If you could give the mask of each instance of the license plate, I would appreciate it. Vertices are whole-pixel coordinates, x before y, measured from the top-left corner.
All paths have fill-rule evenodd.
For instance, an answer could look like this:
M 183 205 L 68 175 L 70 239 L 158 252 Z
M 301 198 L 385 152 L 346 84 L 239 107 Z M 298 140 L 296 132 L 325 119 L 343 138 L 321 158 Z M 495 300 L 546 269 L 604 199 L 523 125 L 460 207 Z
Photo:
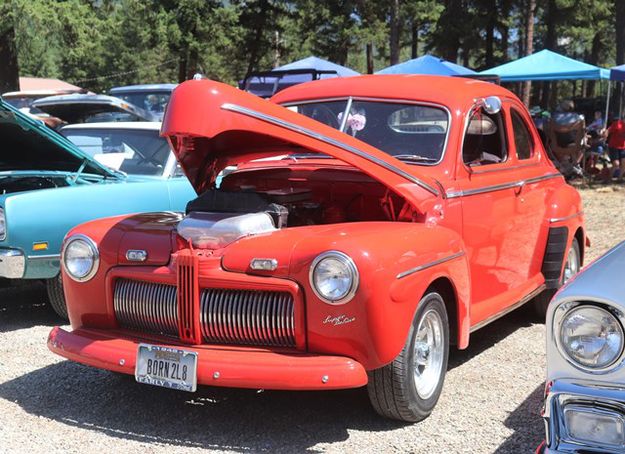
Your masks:
M 168 347 L 140 344 L 138 349 L 135 373 L 136 382 L 191 392 L 196 391 L 197 383 L 197 353 Z

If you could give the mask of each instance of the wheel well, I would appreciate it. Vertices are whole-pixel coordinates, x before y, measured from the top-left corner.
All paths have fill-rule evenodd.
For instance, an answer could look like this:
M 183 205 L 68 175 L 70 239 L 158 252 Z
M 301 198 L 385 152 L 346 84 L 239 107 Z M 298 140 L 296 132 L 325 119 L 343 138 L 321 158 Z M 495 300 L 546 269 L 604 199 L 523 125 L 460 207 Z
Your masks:
M 580 265 L 581 267 L 584 263 L 585 241 L 585 236 L 582 227 L 579 227 L 575 233 L 574 237 L 577 239 L 579 248 L 580 248 Z
M 431 283 L 426 291 L 427 292 L 434 291 L 440 294 L 444 301 L 449 322 L 450 340 L 450 344 L 457 344 L 458 325 L 457 308 L 457 300 L 455 290 L 450 280 L 445 277 L 440 277 Z

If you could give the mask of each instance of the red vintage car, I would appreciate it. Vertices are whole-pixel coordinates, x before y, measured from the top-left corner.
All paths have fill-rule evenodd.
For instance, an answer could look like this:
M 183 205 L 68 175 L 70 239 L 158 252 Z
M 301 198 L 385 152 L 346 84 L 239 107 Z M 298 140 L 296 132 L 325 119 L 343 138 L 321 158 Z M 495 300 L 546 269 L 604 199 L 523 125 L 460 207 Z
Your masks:
M 161 128 L 199 196 L 188 204 L 186 214 L 152 213 L 102 219 L 77 226 L 66 237 L 62 254 L 63 278 L 72 332 L 56 327 L 49 336 L 48 347 L 57 354 L 88 365 L 135 376 L 138 382 L 191 391 L 199 385 L 286 390 L 328 390 L 367 386 L 374 409 L 385 417 L 414 422 L 429 416 L 441 393 L 450 345 L 465 349 L 473 332 L 531 299 L 543 315 L 549 295 L 581 267 L 586 239 L 580 198 L 549 161 L 526 108 L 511 92 L 488 82 L 448 77 L 402 76 L 364 76 L 317 81 L 288 88 L 268 101 L 210 80 L 187 81 L 174 90 Z

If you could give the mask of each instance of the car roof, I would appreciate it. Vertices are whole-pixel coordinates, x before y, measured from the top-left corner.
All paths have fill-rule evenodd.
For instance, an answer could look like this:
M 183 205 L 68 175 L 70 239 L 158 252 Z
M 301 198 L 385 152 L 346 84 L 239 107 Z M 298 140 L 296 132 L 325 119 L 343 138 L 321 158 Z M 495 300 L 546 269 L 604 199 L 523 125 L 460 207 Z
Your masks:
M 91 123 L 83 123 L 68 125 L 61 128 L 63 130 L 97 129 L 117 129 L 140 130 L 160 130 L 161 122 L 95 122 Z
M 475 79 L 461 77 L 414 75 L 365 75 L 361 76 L 343 77 L 325 79 L 299 84 L 282 90 L 272 97 L 272 101 L 281 104 L 292 102 L 318 99 L 354 97 L 406 100 L 416 100 L 451 106 L 457 105 L 464 100 L 472 100 L 476 97 L 492 96 L 515 97 L 511 92 L 496 84 Z
M 160 84 L 143 84 L 124 86 L 114 87 L 110 89 L 110 93 L 115 93 L 119 91 L 133 91 L 140 92 L 144 91 L 167 90 L 173 90 L 178 84 L 166 83 Z

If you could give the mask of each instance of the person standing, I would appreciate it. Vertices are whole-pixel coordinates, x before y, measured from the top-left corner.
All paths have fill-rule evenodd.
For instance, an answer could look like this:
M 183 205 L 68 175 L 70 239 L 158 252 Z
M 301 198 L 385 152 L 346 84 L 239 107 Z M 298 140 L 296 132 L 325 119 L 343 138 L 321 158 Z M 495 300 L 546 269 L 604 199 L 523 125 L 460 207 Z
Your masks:
M 609 156 L 612 166 L 611 178 L 617 177 L 617 170 L 618 172 L 618 181 L 623 183 L 625 164 L 625 121 L 620 118 L 615 119 L 607 130 L 607 140 Z

